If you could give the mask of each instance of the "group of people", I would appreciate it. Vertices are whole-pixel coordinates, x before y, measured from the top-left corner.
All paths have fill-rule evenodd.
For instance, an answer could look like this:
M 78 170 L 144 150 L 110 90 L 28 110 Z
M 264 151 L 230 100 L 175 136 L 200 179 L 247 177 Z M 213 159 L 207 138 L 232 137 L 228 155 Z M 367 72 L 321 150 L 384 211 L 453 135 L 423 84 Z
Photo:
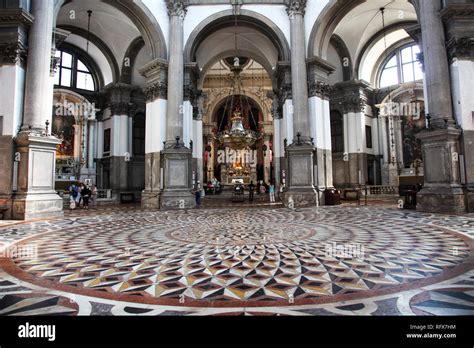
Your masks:
M 91 188 L 87 185 L 81 184 L 80 185 L 72 184 L 69 190 L 70 192 L 70 209 L 73 210 L 81 207 L 82 204 L 83 209 L 88 209 L 91 203 L 95 205 L 97 204 L 97 188 L 94 184 Z
M 221 185 L 219 181 L 215 178 L 211 179 L 213 180 L 208 181 L 205 188 L 207 193 L 209 194 L 213 194 L 215 195 L 221 193 Z
M 249 189 L 249 201 L 252 202 L 254 201 L 254 197 L 255 191 L 259 194 L 267 194 L 268 192 L 270 199 L 270 203 L 275 203 L 275 185 L 272 183 L 268 184 L 263 181 L 258 181 L 256 186 L 253 182 L 252 180 L 248 187 Z

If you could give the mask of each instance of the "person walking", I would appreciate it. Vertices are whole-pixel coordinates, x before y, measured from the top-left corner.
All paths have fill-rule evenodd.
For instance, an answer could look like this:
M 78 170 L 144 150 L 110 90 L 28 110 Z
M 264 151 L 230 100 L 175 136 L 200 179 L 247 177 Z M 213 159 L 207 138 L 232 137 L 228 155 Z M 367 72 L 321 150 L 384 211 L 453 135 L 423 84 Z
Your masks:
M 89 200 L 92 194 L 92 191 L 86 186 L 85 188 L 84 186 L 81 192 L 83 201 L 83 208 L 87 210 L 88 210 L 89 206 Z
M 196 186 L 196 190 L 195 194 L 196 198 L 196 205 L 199 206 L 200 206 L 201 202 L 201 185 L 200 181 L 198 181 Z
M 265 183 L 262 181 L 260 185 L 260 193 L 263 194 L 267 193 L 267 189 Z
M 269 188 L 270 202 L 271 203 L 275 203 L 275 188 L 274 184 L 270 184 Z
M 74 184 L 72 184 L 69 190 L 70 194 L 70 210 L 73 210 L 77 208 L 77 204 L 78 190 L 77 186 Z
M 95 208 L 97 205 L 97 197 L 98 193 L 97 186 L 95 185 L 93 185 L 92 188 L 91 202 L 94 206 Z
M 249 186 L 249 202 L 253 202 L 254 200 L 255 185 L 254 184 L 252 180 Z

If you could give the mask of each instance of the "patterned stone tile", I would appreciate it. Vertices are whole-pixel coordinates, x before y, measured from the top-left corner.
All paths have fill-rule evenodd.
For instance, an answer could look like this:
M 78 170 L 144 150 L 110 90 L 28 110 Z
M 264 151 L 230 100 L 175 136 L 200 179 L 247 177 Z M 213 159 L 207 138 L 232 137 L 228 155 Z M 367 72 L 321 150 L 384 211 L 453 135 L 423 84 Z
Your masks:
M 89 300 L 90 315 L 166 315 L 170 313 L 214 315 L 312 314 L 334 314 L 401 315 L 397 308 L 397 294 L 446 280 L 467 271 L 466 262 L 471 252 L 469 245 L 473 216 L 444 216 L 370 207 L 330 207 L 302 210 L 238 208 L 205 209 L 182 212 L 161 212 L 143 211 L 134 206 L 91 212 L 75 211 L 60 219 L 0 227 L 0 242 L 19 249 L 23 246 L 34 246 L 35 255 L 17 256 L 1 260 L 0 264 L 10 273 L 8 280 L 0 280 L 0 298 L 4 292 L 5 303 L 32 301 L 5 290 L 28 290 L 25 284 L 31 283 L 34 289 L 41 287 L 50 298 L 38 301 L 40 308 L 57 307 L 57 313 L 66 314 L 74 302 L 64 307 L 58 294 L 73 292 Z M 473 310 L 469 305 L 471 288 L 468 279 L 458 280 L 463 296 L 431 290 L 410 300 L 410 306 L 415 314 L 426 315 L 446 313 L 449 308 L 456 315 Z M 246 311 L 225 309 L 246 307 Z M 124 301 L 130 305 L 116 307 Z M 354 298 L 361 300 L 346 304 Z

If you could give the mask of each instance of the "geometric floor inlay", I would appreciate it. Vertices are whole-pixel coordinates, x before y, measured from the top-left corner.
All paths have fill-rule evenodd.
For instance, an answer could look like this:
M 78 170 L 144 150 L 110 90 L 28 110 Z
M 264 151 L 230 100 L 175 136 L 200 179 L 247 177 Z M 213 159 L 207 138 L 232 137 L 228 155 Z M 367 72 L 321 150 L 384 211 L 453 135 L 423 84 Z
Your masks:
M 432 284 L 467 271 L 465 262 L 471 257 L 469 236 L 454 233 L 445 227 L 422 224 L 415 220 L 381 210 L 361 210 L 356 215 L 352 209 L 304 209 L 299 211 L 254 209 L 225 209 L 221 210 L 196 210 L 185 212 L 161 212 L 135 211 L 124 216 L 116 215 L 113 219 L 106 215 L 91 221 L 62 226 L 53 231 L 35 235 L 21 241 L 14 247 L 33 246 L 37 253 L 34 258 L 19 256 L 13 257 L 13 261 L 4 259 L 2 264 L 7 272 L 30 283 L 59 291 L 100 298 L 146 304 L 205 307 L 266 307 L 338 302 L 358 298 L 370 297 Z M 448 300 L 466 308 L 473 292 L 457 297 L 452 292 L 430 292 L 411 301 L 413 308 L 427 314 L 440 303 Z M 358 310 L 356 306 L 337 306 L 335 310 Z M 3 298 L 4 302 L 20 303 L 27 300 Z M 125 312 L 136 310 L 145 313 L 149 310 L 125 308 Z M 62 308 L 67 313 L 71 312 L 69 307 Z

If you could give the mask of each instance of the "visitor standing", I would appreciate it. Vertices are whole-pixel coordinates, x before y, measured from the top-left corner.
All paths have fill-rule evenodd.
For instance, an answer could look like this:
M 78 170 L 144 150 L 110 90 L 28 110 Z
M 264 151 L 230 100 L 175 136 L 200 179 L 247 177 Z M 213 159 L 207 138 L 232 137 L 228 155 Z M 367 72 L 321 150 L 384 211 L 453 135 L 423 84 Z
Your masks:
M 197 206 L 200 206 L 201 202 L 201 184 L 199 180 L 197 183 L 195 195 L 196 197 L 196 202 Z
M 261 194 L 265 194 L 267 191 L 266 185 L 265 185 L 263 181 L 262 181 L 260 185 L 260 192 Z
M 89 207 L 89 200 L 92 194 L 92 191 L 86 186 L 85 188 L 84 186 L 81 192 L 83 201 L 83 208 L 87 210 Z
M 253 202 L 254 200 L 254 196 L 255 186 L 252 180 L 249 186 L 249 202 Z
M 78 189 L 76 185 L 74 184 L 72 184 L 69 190 L 70 194 L 70 210 L 74 210 L 77 206 L 77 200 L 76 202 L 78 195 Z
M 92 187 L 91 203 L 96 207 L 97 205 L 97 198 L 98 192 L 97 187 L 98 186 L 94 185 Z
M 270 203 L 275 203 L 275 186 L 272 184 L 271 183 L 269 187 Z

